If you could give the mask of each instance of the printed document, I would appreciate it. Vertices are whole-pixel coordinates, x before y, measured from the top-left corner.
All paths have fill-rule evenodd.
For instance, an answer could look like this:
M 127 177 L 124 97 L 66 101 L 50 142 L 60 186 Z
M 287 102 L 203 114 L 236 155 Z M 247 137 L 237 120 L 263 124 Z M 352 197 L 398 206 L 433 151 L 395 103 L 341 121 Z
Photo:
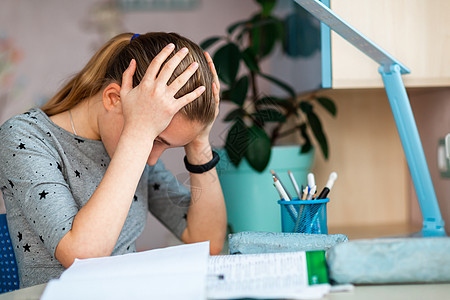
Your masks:
M 276 253 L 233 255 L 212 256 L 209 258 L 207 286 L 207 295 L 208 299 L 235 299 L 239 298 L 284 299 L 319 299 L 329 292 L 330 284 L 325 284 L 309 285 L 305 252 L 291 252 L 289 253 Z

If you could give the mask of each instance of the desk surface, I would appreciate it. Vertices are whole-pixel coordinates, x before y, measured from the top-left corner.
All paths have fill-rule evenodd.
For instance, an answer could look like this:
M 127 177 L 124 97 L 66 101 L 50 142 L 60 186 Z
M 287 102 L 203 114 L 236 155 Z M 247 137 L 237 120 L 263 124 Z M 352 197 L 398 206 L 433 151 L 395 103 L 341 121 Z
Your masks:
M 360 286 L 356 286 L 354 290 L 350 292 L 335 293 L 329 294 L 323 299 L 330 300 L 353 300 L 357 299 L 372 300 L 386 299 L 393 300 L 402 300 L 406 299 L 410 300 L 437 299 L 448 299 L 450 294 L 450 283 L 444 284 L 416 284 L 394 285 L 382 285 Z M 46 285 L 43 284 L 0 295 L 0 300 L 38 300 L 43 292 Z
M 392 285 L 367 285 L 355 286 L 354 290 L 350 292 L 334 293 L 329 294 L 323 299 L 330 300 L 353 300 L 357 299 L 372 300 L 387 299 L 391 300 L 404 299 L 412 300 L 433 299 L 448 299 L 450 294 L 450 282 L 443 284 L 414 284 Z M 393 225 L 358 227 L 351 227 L 329 228 L 330 234 L 335 233 L 345 233 L 351 240 L 365 238 L 374 238 L 409 234 L 420 230 L 420 227 L 402 224 L 391 224 Z M 4 294 L 0 294 L 0 300 L 36 300 L 40 298 L 45 288 L 46 284 L 43 284 L 31 287 Z

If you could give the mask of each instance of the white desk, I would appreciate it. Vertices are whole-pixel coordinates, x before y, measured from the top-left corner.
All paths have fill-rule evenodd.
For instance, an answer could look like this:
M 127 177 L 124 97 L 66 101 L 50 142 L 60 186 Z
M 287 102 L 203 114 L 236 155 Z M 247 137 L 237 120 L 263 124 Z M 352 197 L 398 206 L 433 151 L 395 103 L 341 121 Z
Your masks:
M 446 283 L 444 284 L 420 284 L 390 285 L 356 286 L 352 292 L 336 293 L 330 294 L 322 299 L 331 300 L 368 300 L 377 299 L 402 300 L 406 299 L 411 300 L 436 299 L 450 299 L 450 283 Z M 45 289 L 45 284 L 43 284 L 0 295 L 0 300 L 38 300 Z

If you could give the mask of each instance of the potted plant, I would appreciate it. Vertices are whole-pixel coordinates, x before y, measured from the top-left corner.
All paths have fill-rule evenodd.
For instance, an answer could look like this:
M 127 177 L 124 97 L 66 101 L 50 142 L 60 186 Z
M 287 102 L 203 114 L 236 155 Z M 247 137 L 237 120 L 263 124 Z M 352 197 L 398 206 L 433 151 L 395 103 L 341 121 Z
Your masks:
M 223 36 L 215 36 L 208 38 L 200 44 L 204 50 L 214 46 L 213 58 L 222 86 L 221 101 L 230 101 L 236 107 L 228 113 L 224 120 L 231 123 L 226 137 L 224 149 L 230 162 L 238 169 L 248 162 L 249 168 L 262 173 L 271 161 L 272 151 L 278 140 L 284 136 L 298 134 L 302 139 L 301 145 L 294 147 L 295 154 L 306 154 L 312 161 L 312 139 L 316 140 L 324 157 L 328 159 L 328 143 L 319 118 L 314 109 L 315 105 L 319 105 L 332 115 L 336 116 L 336 106 L 332 100 L 312 93 L 302 98 L 298 97 L 293 87 L 261 69 L 261 63 L 273 55 L 277 47 L 281 48 L 285 54 L 292 56 L 308 56 L 320 47 L 320 30 L 308 23 L 297 12 L 284 18 L 277 17 L 273 12 L 277 0 L 255 0 L 260 6 L 260 10 L 248 19 L 236 22 L 230 25 Z M 238 195 L 232 192 L 227 198 L 227 188 L 222 181 L 227 202 L 228 213 L 232 219 L 241 210 L 242 202 L 249 203 L 249 196 L 244 196 L 245 200 L 235 200 Z M 262 93 L 259 88 L 259 83 L 264 80 L 285 92 L 283 97 Z M 305 25 L 306 29 L 299 33 L 308 35 L 299 40 L 290 38 L 289 25 L 293 23 Z M 231 189 L 242 193 L 242 189 L 236 189 L 236 182 L 242 182 L 242 178 L 234 174 Z M 229 207 L 229 200 L 241 203 L 237 206 Z M 246 190 L 251 189 L 255 182 L 246 182 Z M 265 174 L 269 182 L 268 187 L 277 195 L 270 182 L 271 178 Z M 268 210 L 272 210 L 276 199 L 271 199 L 271 204 Z M 264 213 L 259 223 L 268 221 Z M 236 219 L 245 219 L 245 215 L 239 215 Z M 258 206 L 262 206 L 262 201 L 258 198 Z

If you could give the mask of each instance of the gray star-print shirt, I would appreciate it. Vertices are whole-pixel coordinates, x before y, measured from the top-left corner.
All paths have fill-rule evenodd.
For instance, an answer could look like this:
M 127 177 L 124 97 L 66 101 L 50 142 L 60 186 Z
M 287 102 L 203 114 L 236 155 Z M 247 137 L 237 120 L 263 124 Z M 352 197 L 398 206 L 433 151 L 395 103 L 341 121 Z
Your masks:
M 33 109 L 28 112 L 11 118 L 0 127 L 0 186 L 6 206 L 8 226 L 18 265 L 21 288 L 47 282 L 53 278 L 57 278 L 65 269 L 54 257 L 56 247 L 61 239 L 71 228 L 73 220 L 78 211 L 89 199 L 99 184 L 107 169 L 110 159 L 101 141 L 84 139 L 64 130 L 53 123 L 41 109 Z M 159 162 L 154 166 L 146 166 L 139 183 L 126 220 L 113 251 L 112 255 L 119 255 L 136 251 L 135 241 L 144 229 L 148 210 L 179 238 L 186 227 L 186 215 L 190 200 L 190 192 Z

